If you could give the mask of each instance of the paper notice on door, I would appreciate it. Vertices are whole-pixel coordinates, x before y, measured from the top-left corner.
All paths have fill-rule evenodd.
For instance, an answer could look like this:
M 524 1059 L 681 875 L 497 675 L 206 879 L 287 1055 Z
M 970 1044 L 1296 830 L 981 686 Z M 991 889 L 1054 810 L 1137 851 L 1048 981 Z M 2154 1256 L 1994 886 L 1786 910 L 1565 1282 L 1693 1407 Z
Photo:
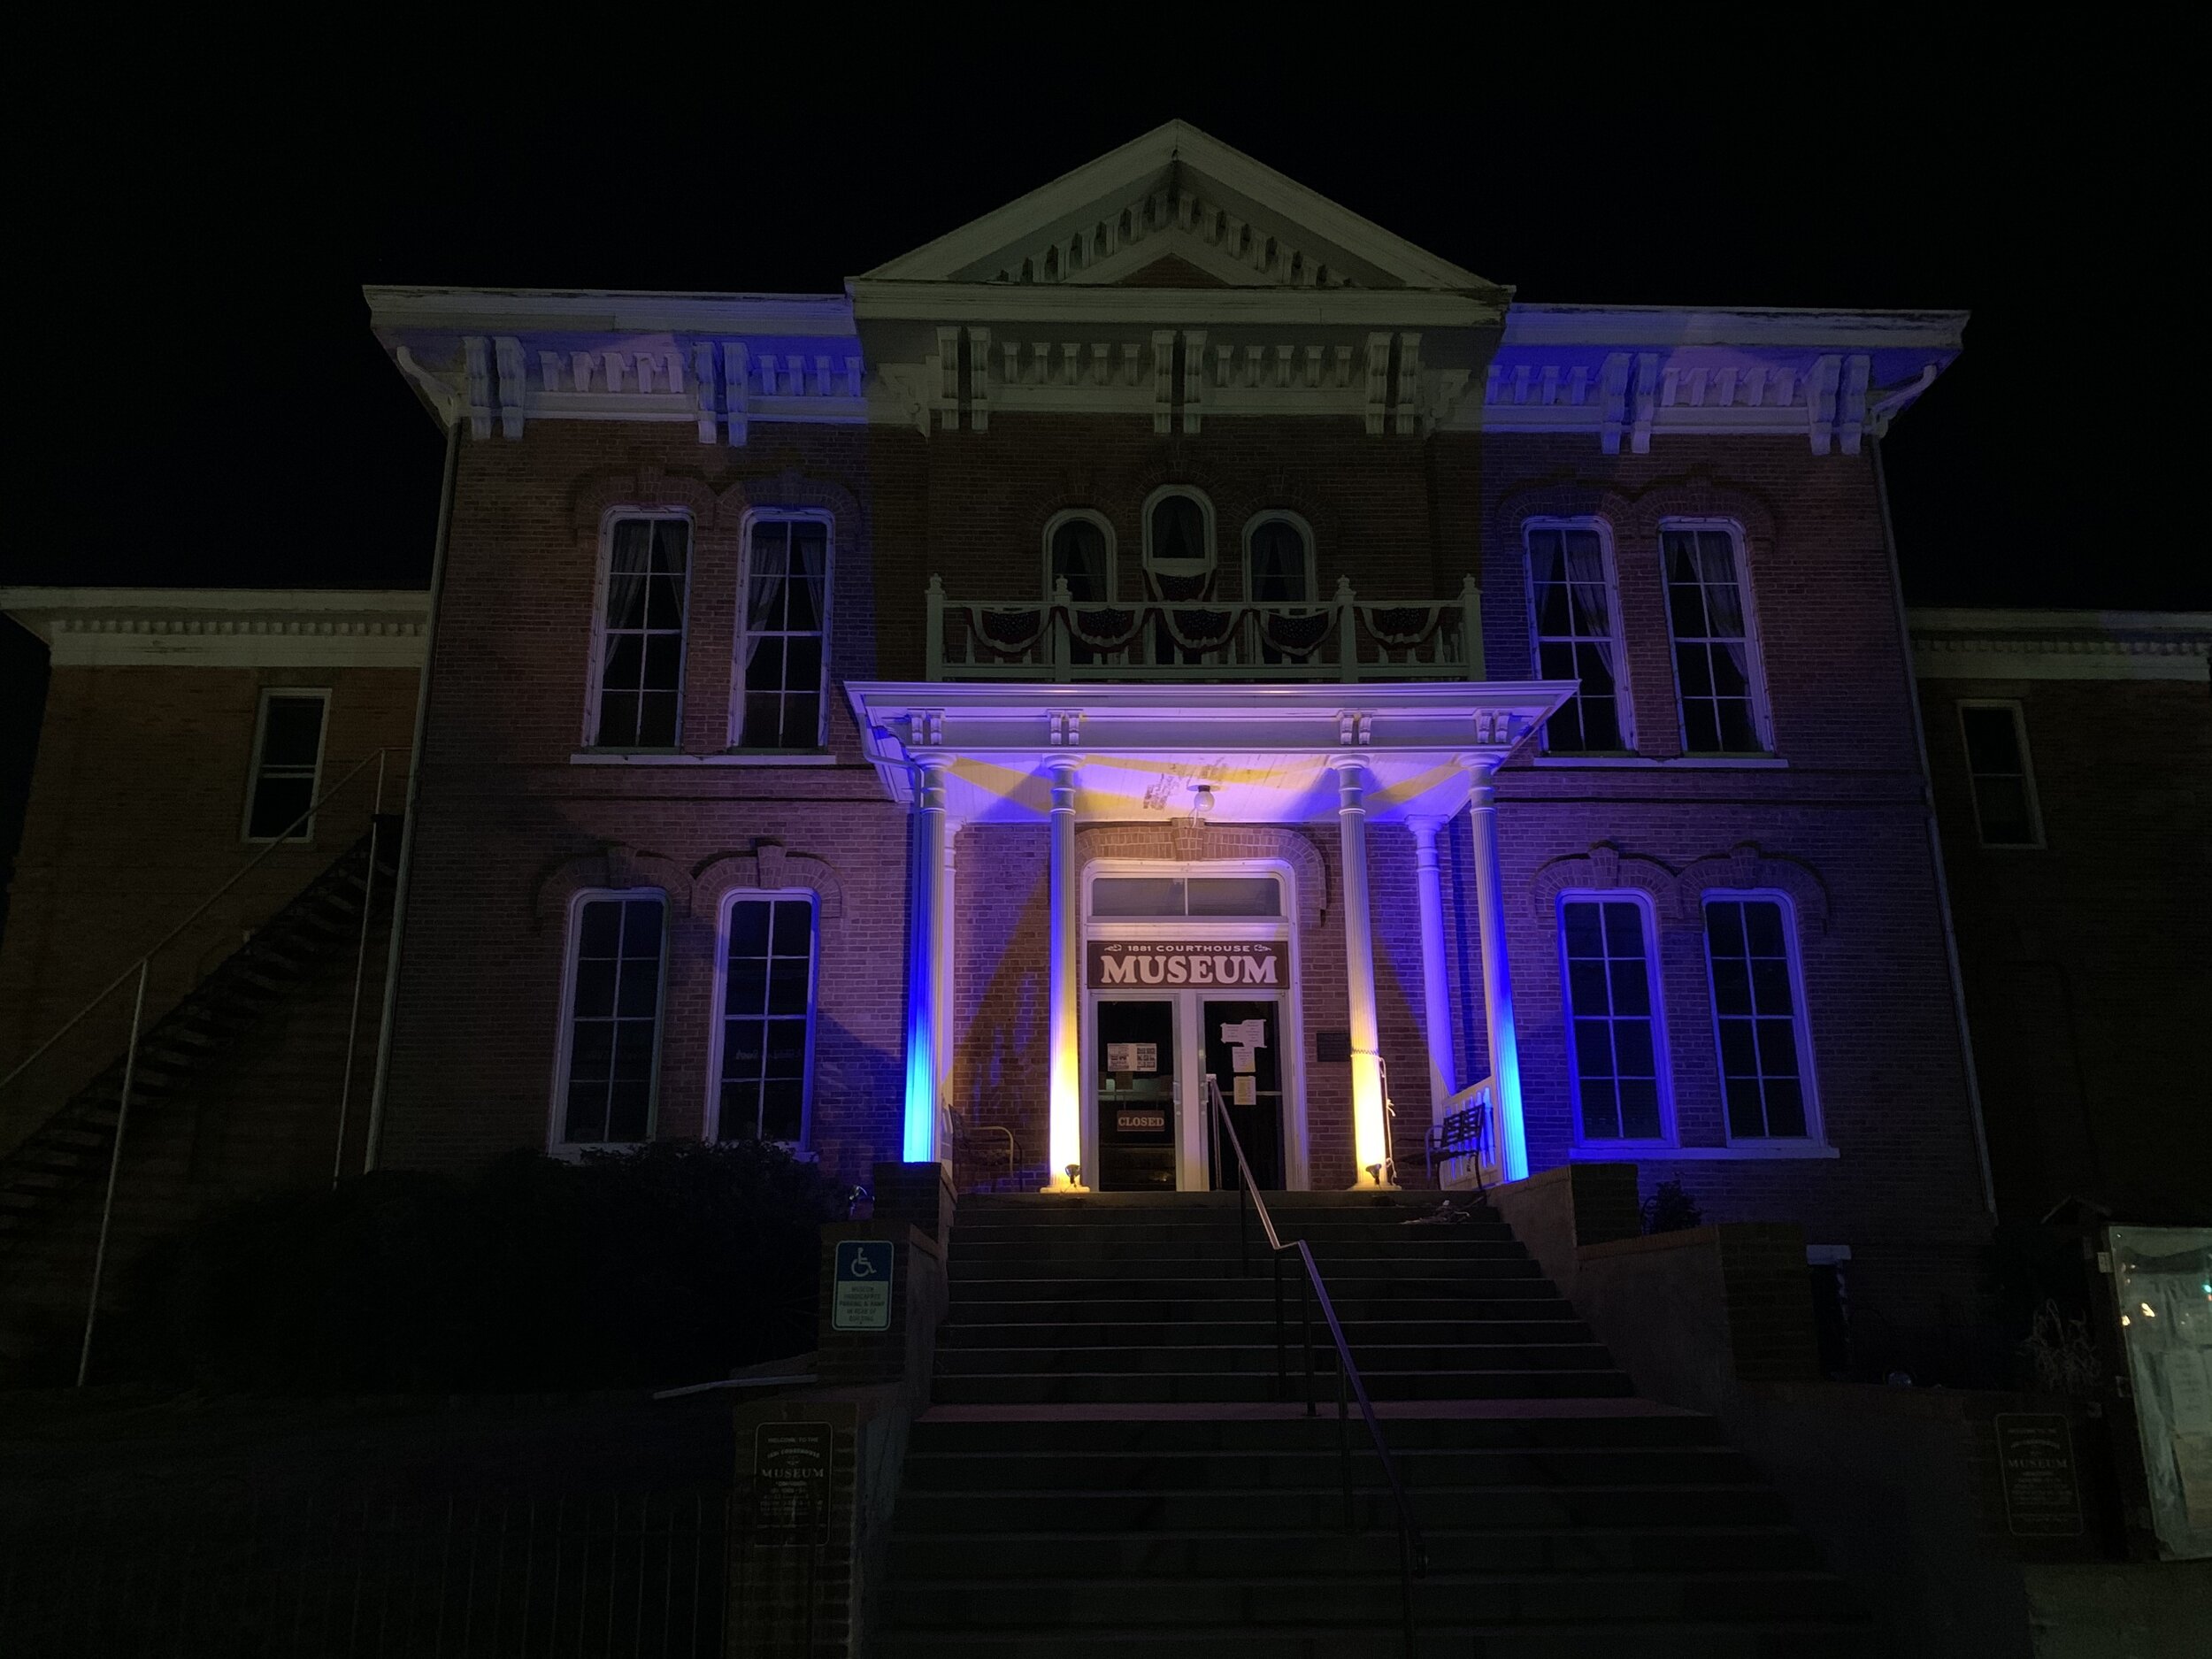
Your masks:
M 2192 1348 L 2177 1348 L 2157 1356 L 2168 1401 L 2170 1429 L 2179 1435 L 2212 1435 L 2212 1379 L 2208 1379 L 2203 1356 Z
M 1241 1106 L 1256 1105 L 1256 1076 L 1248 1073 L 1240 1073 L 1233 1077 L 1233 1103 Z
M 1107 1070 L 1115 1073 L 1151 1072 L 1157 1071 L 1157 1045 L 1154 1043 L 1125 1043 L 1107 1044 Z

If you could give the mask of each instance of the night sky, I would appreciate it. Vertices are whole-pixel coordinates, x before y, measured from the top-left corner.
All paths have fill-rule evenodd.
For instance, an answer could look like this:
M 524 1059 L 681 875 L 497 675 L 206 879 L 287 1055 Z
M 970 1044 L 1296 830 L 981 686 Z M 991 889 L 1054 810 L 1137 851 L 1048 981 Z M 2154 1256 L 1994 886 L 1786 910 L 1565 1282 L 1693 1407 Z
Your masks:
M 0 547 L 0 583 L 417 586 L 426 580 L 438 489 L 441 435 L 370 337 L 363 282 L 822 292 L 1179 115 L 1388 228 L 1535 301 L 1970 309 L 1965 354 L 1886 442 L 1908 596 L 1913 603 L 2126 607 L 2212 606 L 2182 411 L 2198 380 L 2177 246 L 2202 231 L 2187 50 L 2144 40 L 2124 63 L 2087 40 L 1995 43 L 1914 35 L 1855 48 L 1847 16 L 1763 65 L 1645 50 L 1589 12 L 1567 44 L 1484 32 L 1451 45 L 1319 39 L 1279 46 L 1147 28 L 1106 44 L 1035 41 L 946 24 L 947 48 L 896 50 L 879 73 L 838 61 L 849 42 L 689 42 L 639 26 L 534 64 L 507 45 L 391 53 L 356 42 L 358 59 L 215 75 L 185 62 L 32 79 L 12 110 L 14 382 L 31 391 L 7 454 L 16 520 Z M 4 857 L 35 724 L 41 654 L 0 623 L 0 853 Z

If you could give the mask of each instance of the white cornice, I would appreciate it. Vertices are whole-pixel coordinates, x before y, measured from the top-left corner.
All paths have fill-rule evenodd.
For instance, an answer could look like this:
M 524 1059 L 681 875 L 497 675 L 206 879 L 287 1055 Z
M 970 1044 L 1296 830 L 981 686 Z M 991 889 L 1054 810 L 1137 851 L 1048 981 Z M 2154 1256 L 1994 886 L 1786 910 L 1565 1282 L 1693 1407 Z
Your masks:
M 572 331 L 587 333 L 718 332 L 837 334 L 851 333 L 851 303 L 842 294 L 811 295 L 376 286 L 363 288 L 374 328 L 470 333 Z
M 412 590 L 0 588 L 0 610 L 46 641 L 53 666 L 367 667 L 419 668 L 427 595 Z
M 1835 350 L 1918 346 L 1957 352 L 1970 313 L 1957 311 L 1850 311 L 1778 308 L 1694 308 L 1515 302 L 1509 315 L 1504 337 L 1506 345 L 1629 346 L 1777 346 Z
M 2177 680 L 2206 683 L 2212 675 L 2212 612 L 1984 610 L 1917 609 L 1908 613 L 1916 672 L 1922 679 L 1990 680 Z
M 1155 822 L 1188 815 L 1194 786 L 1208 783 L 1217 823 L 1334 821 L 1339 803 L 1333 764 L 1356 762 L 1367 781 L 1369 812 L 1380 820 L 1454 814 L 1466 803 L 1470 766 L 1502 760 L 1572 693 L 1571 682 L 1403 682 L 1337 684 L 1100 684 L 926 682 L 852 682 L 846 687 L 870 757 L 893 800 L 910 801 L 915 764 L 926 760 L 946 767 L 949 809 L 962 821 L 1036 823 L 1048 809 L 1051 763 L 1078 765 L 1079 812 L 1088 818 Z

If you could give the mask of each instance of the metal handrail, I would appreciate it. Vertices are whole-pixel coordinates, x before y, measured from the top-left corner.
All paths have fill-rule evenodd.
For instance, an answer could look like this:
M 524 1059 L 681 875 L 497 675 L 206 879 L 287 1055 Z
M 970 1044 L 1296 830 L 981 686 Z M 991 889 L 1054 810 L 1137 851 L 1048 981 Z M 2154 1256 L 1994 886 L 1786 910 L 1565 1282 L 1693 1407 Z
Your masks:
M 184 918 L 133 961 L 66 1022 L 0 1079 L 0 1090 L 4 1090 L 163 950 L 194 925 L 235 885 L 276 851 L 290 843 L 289 837 L 312 818 L 316 810 L 373 764 L 380 764 L 388 755 L 404 751 L 400 747 L 388 746 L 373 750 L 348 772 L 311 801 L 306 809 L 252 859 L 222 884 Z
M 1394 1498 L 1399 1524 L 1405 1654 L 1413 1659 L 1417 1641 L 1412 1580 L 1427 1575 L 1426 1547 L 1414 1517 L 1406 1491 L 1309 1244 L 1302 1239 L 1285 1243 L 1279 1234 L 1251 1170 L 1217 1080 L 1210 1072 L 1204 1079 L 1212 1119 L 1233 1149 L 1239 1175 L 1240 1255 L 1247 1275 L 1250 1271 L 1244 1221 L 1246 1195 L 1256 1212 L 1276 1268 L 1278 1383 L 1286 1380 L 1280 1267 L 1283 1256 L 1294 1250 L 1305 1271 L 1301 1288 L 1303 1359 L 1308 1417 L 1317 1416 L 1314 1396 L 1310 1318 L 1304 1301 L 1309 1285 L 1338 1352 L 1340 1445 L 1347 1533 L 1357 1532 L 1352 1492 L 1348 1399 L 1356 1401 Z

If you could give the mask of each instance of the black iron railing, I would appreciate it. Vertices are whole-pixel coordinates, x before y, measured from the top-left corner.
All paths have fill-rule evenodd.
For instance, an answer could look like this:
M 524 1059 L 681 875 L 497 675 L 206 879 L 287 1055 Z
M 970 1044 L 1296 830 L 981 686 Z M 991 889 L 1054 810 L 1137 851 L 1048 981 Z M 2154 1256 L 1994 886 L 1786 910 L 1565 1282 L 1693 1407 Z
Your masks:
M 1406 1489 L 1355 1362 L 1340 1320 L 1308 1243 L 1303 1240 L 1282 1240 L 1255 1180 L 1217 1080 L 1210 1075 L 1204 1079 L 1212 1126 L 1233 1153 L 1239 1195 L 1240 1261 L 1244 1273 L 1250 1275 L 1247 1208 L 1256 1214 L 1271 1254 L 1274 1272 L 1279 1393 L 1288 1386 L 1288 1374 L 1282 1266 L 1285 1257 L 1294 1253 L 1304 1271 L 1299 1281 L 1302 1364 L 1307 1417 L 1317 1416 L 1314 1374 L 1311 1310 L 1317 1302 L 1337 1354 L 1339 1440 L 1346 1533 L 1358 1531 L 1353 1489 L 1349 1405 L 1356 1401 L 1394 1502 L 1399 1532 L 1405 1653 L 1412 1659 L 1416 1650 L 1416 1617 L 1412 1585 L 1415 1578 L 1427 1576 L 1426 1547 L 1413 1517 Z

